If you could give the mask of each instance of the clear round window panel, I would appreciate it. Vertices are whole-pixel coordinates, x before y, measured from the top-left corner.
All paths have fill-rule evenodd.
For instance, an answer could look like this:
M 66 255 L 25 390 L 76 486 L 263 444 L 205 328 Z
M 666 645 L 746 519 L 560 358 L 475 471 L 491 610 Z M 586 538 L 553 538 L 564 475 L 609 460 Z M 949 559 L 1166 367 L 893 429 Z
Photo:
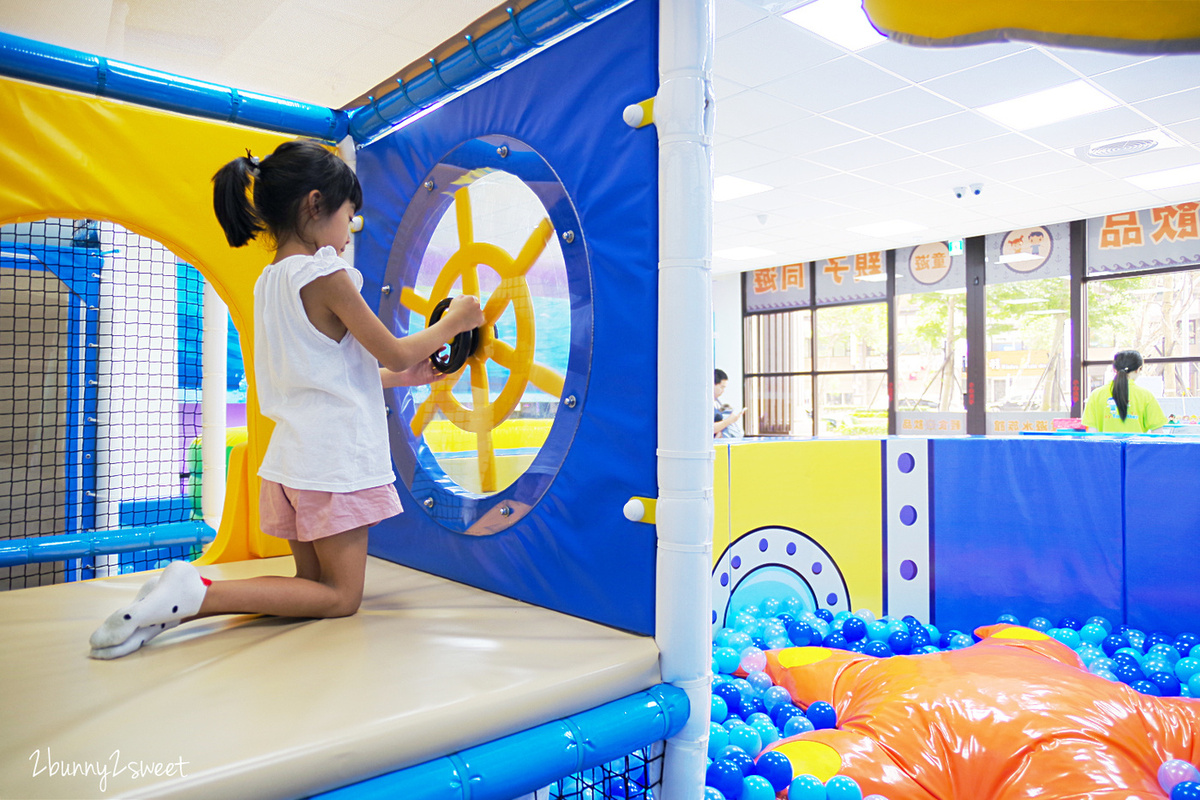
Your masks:
M 477 350 L 460 370 L 429 385 L 400 390 L 399 418 L 392 414 L 393 454 L 405 480 L 428 512 L 452 529 L 474 534 L 496 532 L 523 517 L 549 485 L 569 445 L 578 413 L 568 414 L 570 431 L 556 425 L 564 405 L 573 410 L 575 398 L 564 387 L 586 380 L 590 330 L 590 294 L 586 256 L 573 208 L 549 167 L 536 153 L 508 137 L 485 137 L 462 144 L 434 168 L 405 212 L 389 262 L 387 283 L 402 287 L 386 296 L 381 312 L 410 334 L 425 328 L 438 301 L 465 293 L 479 296 L 485 317 Z

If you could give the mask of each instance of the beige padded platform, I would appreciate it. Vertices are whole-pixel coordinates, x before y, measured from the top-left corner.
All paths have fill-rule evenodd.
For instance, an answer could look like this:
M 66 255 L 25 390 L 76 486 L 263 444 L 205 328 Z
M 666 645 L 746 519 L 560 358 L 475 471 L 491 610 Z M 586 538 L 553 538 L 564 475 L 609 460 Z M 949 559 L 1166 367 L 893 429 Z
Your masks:
M 87 658 L 89 634 L 112 610 L 131 601 L 145 575 L 0 592 L 0 798 L 97 798 L 101 797 L 274 798 L 305 796 L 443 755 L 628 695 L 659 682 L 658 652 L 653 640 L 563 615 L 372 558 L 368 563 L 364 604 L 356 617 L 334 620 L 301 621 L 262 617 L 224 617 L 192 623 L 166 633 L 135 654 L 107 663 Z M 203 567 L 202 574 L 215 580 L 292 572 L 290 557 Z M 173 763 L 176 776 L 137 774 Z M 62 770 L 81 772 L 90 761 L 92 774 L 62 775 Z M 109 770 L 105 787 L 96 773 Z

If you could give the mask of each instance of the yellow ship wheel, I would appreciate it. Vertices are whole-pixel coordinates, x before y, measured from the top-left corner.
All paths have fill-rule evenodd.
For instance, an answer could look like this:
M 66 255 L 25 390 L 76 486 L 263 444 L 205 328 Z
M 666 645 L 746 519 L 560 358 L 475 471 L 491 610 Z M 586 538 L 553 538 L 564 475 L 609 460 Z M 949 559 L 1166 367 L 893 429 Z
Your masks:
M 549 219 L 544 217 L 525 242 L 516 258 L 495 244 L 474 241 L 473 224 L 469 188 L 465 186 L 455 191 L 454 202 L 460 248 L 449 258 L 436 279 L 428 298 L 405 286 L 399 302 L 411 311 L 423 315 L 427 327 L 434 308 L 460 280 L 462 293 L 480 296 L 479 265 L 492 269 L 502 280 L 483 306 L 485 319 L 479 345 L 462 369 L 432 384 L 430 396 L 417 407 L 410 428 L 419 438 L 439 409 L 455 426 L 476 436 L 481 489 L 485 494 L 496 491 L 496 464 L 491 432 L 510 416 L 530 383 L 551 396 L 562 398 L 564 377 L 534 360 L 536 337 L 534 310 L 526 275 L 540 257 L 554 232 Z M 493 335 L 494 327 L 511 303 L 516 319 L 516 344 L 511 345 Z M 494 401 L 490 397 L 487 364 L 489 360 L 508 370 L 508 378 Z M 471 407 L 463 406 L 451 391 L 468 370 L 472 397 Z

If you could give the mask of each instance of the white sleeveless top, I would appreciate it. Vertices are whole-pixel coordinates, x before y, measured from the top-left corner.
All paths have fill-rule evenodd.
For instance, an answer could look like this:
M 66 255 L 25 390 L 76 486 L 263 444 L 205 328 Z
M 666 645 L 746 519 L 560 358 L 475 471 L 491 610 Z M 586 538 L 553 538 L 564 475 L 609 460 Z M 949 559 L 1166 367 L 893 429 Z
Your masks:
M 294 255 L 266 267 L 255 286 L 254 370 L 261 412 L 276 424 L 258 475 L 291 488 L 345 493 L 392 483 L 396 479 L 391 464 L 384 398 L 378 362 L 348 331 L 339 343 L 317 330 L 306 315 L 299 291 L 312 280 L 345 269 L 360 291 L 363 276 L 327 246 L 312 256 Z

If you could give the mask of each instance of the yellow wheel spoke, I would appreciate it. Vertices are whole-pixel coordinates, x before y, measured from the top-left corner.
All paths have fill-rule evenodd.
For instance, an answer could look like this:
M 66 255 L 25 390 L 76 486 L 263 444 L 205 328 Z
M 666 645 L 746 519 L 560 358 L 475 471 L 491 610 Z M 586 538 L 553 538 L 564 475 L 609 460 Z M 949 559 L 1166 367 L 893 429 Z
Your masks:
M 515 285 L 516 281 L 505 279 L 490 296 L 483 309 L 485 320 L 485 326 L 495 325 L 510 303 L 519 296 L 519 286 Z
M 526 241 L 514 262 L 515 274 L 521 276 L 525 275 L 541 255 L 554 231 L 553 226 L 547 218 L 543 218 Z
M 485 430 L 477 434 L 477 446 L 481 491 L 487 493 L 496 491 L 496 468 L 494 447 L 490 430 Z
M 456 212 L 456 217 L 460 247 L 464 247 L 474 242 L 473 227 L 473 221 L 469 190 L 465 186 L 455 192 L 454 201 Z
M 431 393 L 429 397 L 419 405 L 413 417 L 411 425 L 411 430 L 415 436 L 420 436 L 431 421 L 438 407 L 438 405 L 435 395 Z
M 401 292 L 401 305 L 420 315 L 422 315 L 427 321 L 435 304 L 429 299 L 423 297 L 410 288 L 404 287 Z
M 561 398 L 564 385 L 564 377 L 543 365 L 535 363 L 530 371 L 530 382 L 548 394 Z

